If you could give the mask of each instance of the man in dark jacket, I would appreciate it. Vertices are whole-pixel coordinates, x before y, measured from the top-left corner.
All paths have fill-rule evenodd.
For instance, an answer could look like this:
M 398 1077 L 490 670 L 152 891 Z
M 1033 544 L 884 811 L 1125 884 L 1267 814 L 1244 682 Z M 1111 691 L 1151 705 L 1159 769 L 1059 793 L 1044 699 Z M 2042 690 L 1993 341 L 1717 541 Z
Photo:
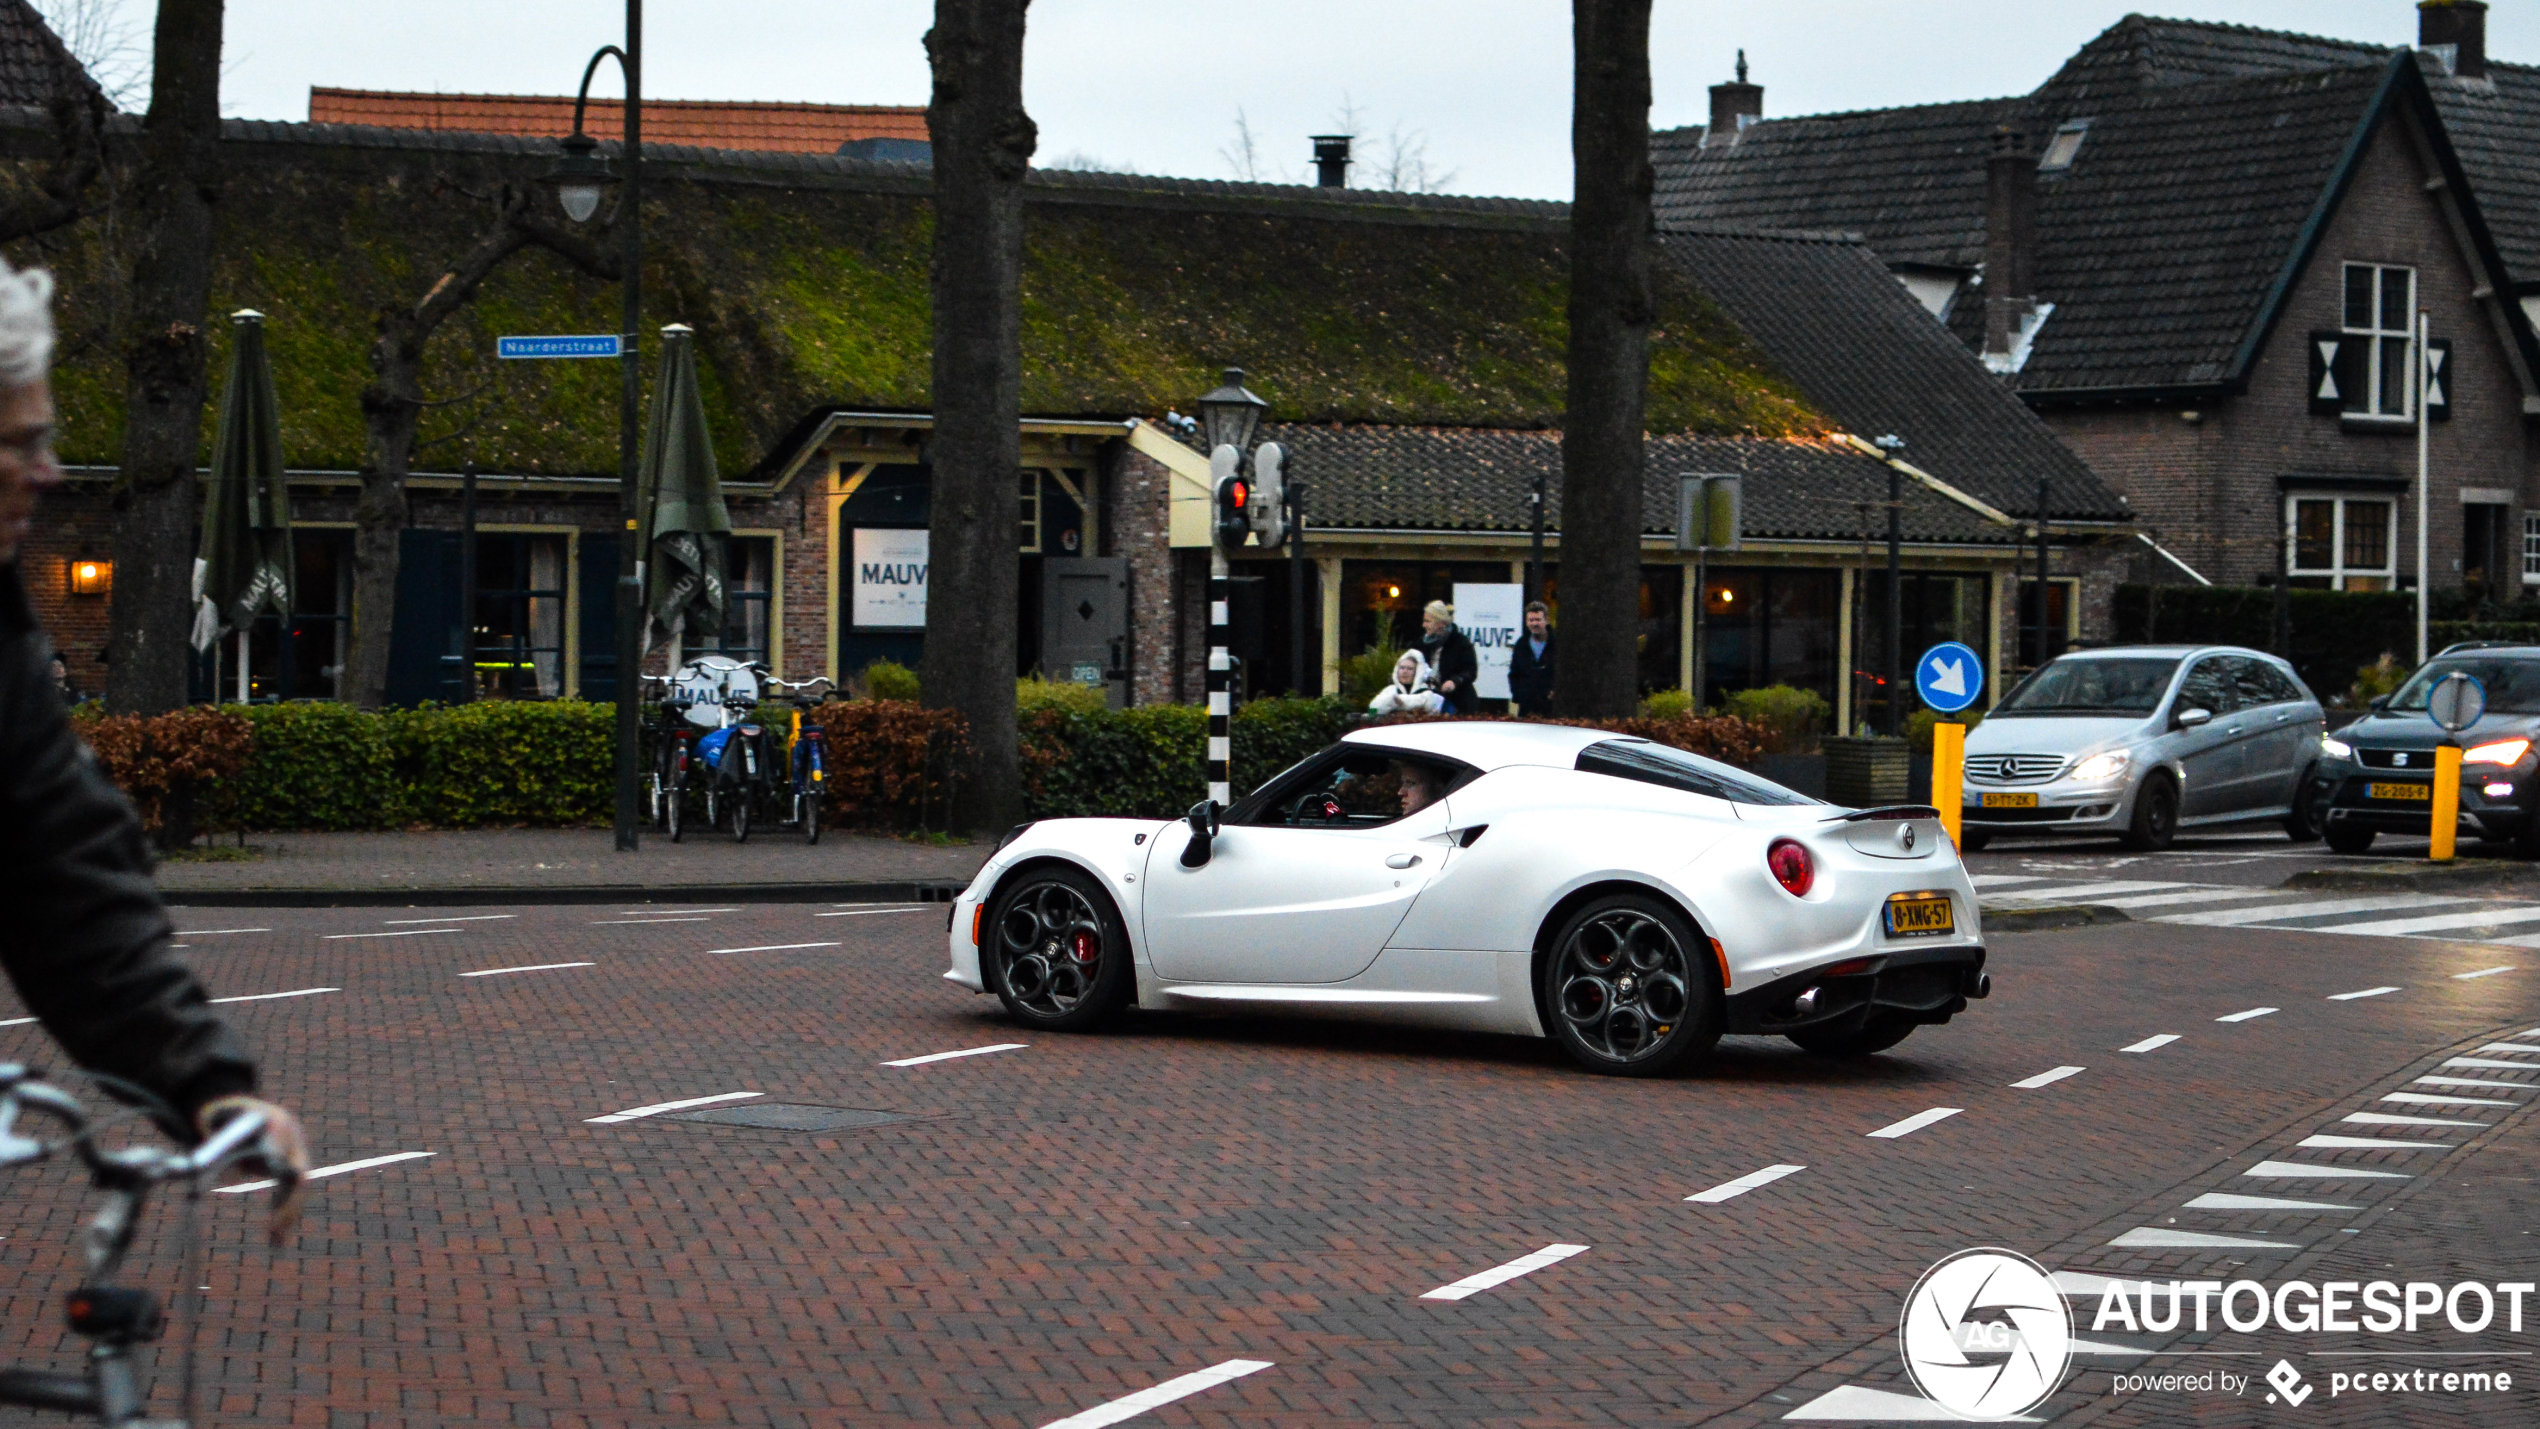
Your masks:
M 74 735 L 46 664 L 49 647 L 28 603 L 17 561 L 41 491 L 61 480 L 51 449 L 49 274 L 13 272 L 0 261 L 0 921 L 0 965 L 31 1013 L 79 1064 L 135 1084 L 166 1102 L 184 1121 L 175 1134 L 205 1134 L 240 1111 L 262 1112 L 269 1120 L 258 1158 L 288 1185 L 308 1166 L 303 1134 L 291 1112 L 256 1097 L 257 1071 L 233 1032 L 208 1007 L 204 986 L 168 948 L 173 931 L 151 881 L 149 856 L 138 816 Z M 273 1218 L 276 1237 L 286 1228 L 297 1203 L 287 1200 Z
M 1524 615 L 1525 633 L 1516 642 L 1511 657 L 1509 679 L 1512 699 L 1520 715 L 1547 715 L 1552 712 L 1555 684 L 1555 647 L 1548 623 L 1548 606 L 1541 600 L 1527 602 Z
M 1433 673 L 1434 687 L 1445 702 L 1447 714 L 1470 713 L 1475 707 L 1475 689 L 1479 666 L 1477 647 L 1453 624 L 1453 608 L 1448 602 L 1431 600 L 1424 608 L 1421 647 Z

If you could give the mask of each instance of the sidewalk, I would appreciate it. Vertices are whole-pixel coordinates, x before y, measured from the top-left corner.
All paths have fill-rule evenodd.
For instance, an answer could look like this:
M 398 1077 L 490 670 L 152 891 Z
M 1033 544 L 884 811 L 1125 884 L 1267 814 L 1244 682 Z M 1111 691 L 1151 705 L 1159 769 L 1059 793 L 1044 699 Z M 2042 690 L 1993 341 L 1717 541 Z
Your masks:
M 276 833 L 248 835 L 249 861 L 170 861 L 157 870 L 158 887 L 169 903 L 194 906 L 326 906 L 538 902 L 750 901 L 949 900 L 993 850 L 988 844 L 936 847 L 879 836 L 832 831 L 814 848 L 788 831 L 770 830 L 739 846 L 727 836 L 693 835 L 678 845 L 646 828 L 638 852 L 620 854 L 607 828 L 386 833 Z

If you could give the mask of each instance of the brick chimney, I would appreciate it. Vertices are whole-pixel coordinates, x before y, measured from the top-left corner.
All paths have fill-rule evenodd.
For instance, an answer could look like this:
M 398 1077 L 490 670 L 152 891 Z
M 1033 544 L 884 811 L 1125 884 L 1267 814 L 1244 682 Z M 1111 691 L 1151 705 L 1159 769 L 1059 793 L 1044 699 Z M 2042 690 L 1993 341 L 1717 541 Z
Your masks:
M 2418 48 L 2441 56 L 2450 74 L 2473 79 L 2486 77 L 2485 23 L 2488 6 L 2483 0 L 2419 0 L 2420 31 Z
M 1710 86 L 1710 122 L 1703 139 L 1703 147 L 1735 144 L 1744 126 L 1761 118 L 1763 88 L 1748 82 L 1748 65 L 1742 49 L 1737 52 L 1734 82 Z
M 1986 257 L 1983 284 L 1985 295 L 1985 357 L 2008 359 L 2023 322 L 2033 307 L 2037 159 L 2022 131 L 2007 124 L 1997 128 L 1987 163 Z
M 1310 136 L 1317 173 L 1317 186 L 1340 188 L 1347 186 L 1349 168 L 1352 162 L 1352 135 L 1317 135 Z

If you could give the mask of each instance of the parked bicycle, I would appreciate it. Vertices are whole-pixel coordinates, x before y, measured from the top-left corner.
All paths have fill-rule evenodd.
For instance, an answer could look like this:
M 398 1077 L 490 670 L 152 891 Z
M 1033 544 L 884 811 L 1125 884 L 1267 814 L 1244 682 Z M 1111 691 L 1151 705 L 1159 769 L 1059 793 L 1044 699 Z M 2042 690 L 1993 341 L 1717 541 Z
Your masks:
M 84 1163 L 103 1203 L 80 1232 L 86 1271 L 66 1301 L 68 1327 L 92 1343 L 82 1375 L 24 1366 L 0 1368 L 0 1404 L 57 1411 L 125 1429 L 186 1429 L 193 1414 L 192 1341 L 187 1339 L 184 1380 L 185 1419 L 148 1419 L 148 1390 L 135 1363 L 135 1348 L 160 1338 L 166 1321 L 156 1296 L 148 1289 L 115 1284 L 150 1192 L 162 1184 L 199 1181 L 262 1149 L 267 1119 L 256 1111 L 237 1114 L 190 1152 L 140 1145 L 107 1150 L 96 1144 L 97 1130 L 77 1097 L 42 1080 L 42 1073 L 19 1064 L 0 1062 L 0 1169 L 33 1164 L 69 1149 Z M 22 1113 L 41 1114 L 59 1125 L 62 1136 L 50 1142 L 22 1132 L 17 1125 Z M 157 1105 L 144 1091 L 100 1077 L 119 1097 L 148 1106 Z M 277 1182 L 278 1194 L 287 1195 L 296 1177 Z M 173 1124 L 173 1113 L 158 1105 L 155 1110 Z M 187 1255 L 193 1242 L 189 1217 Z
M 817 720 L 805 720 L 806 713 L 817 709 L 834 692 L 834 683 L 826 676 L 803 682 L 789 682 L 769 677 L 768 687 L 789 697 L 794 707 L 787 735 L 790 809 L 784 823 L 801 828 L 808 844 L 816 845 L 821 838 L 825 795 L 825 731 Z

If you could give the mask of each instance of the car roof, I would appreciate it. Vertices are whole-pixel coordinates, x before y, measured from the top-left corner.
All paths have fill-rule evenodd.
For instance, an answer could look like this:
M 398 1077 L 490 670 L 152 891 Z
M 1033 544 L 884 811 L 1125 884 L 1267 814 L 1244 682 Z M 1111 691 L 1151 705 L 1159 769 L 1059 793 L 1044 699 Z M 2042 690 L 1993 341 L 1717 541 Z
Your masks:
M 1502 720 L 1433 720 L 1362 728 L 1345 735 L 1342 742 L 1448 757 L 1484 771 L 1511 766 L 1573 766 L 1581 749 L 1622 736 L 1606 730 Z

